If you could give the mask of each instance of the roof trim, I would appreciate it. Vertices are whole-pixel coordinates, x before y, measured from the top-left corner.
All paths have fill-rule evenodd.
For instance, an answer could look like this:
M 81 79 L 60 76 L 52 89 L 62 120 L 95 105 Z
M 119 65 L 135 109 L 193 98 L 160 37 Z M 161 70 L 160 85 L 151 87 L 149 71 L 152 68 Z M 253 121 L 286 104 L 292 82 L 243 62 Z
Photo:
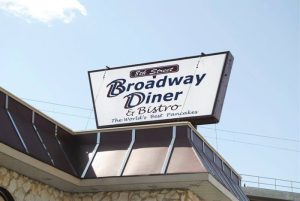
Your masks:
M 29 108 L 29 109 L 45 118 L 54 124 L 69 132 L 72 135 L 90 134 L 91 133 L 119 131 L 122 130 L 122 131 L 126 130 L 139 129 L 156 128 L 167 127 L 175 125 L 178 126 L 182 126 L 184 125 L 190 127 L 196 135 L 204 141 L 210 149 L 214 150 L 213 151 L 241 180 L 241 176 L 235 170 L 218 152 L 215 148 L 211 146 L 208 142 L 195 128 L 191 123 L 187 121 L 177 122 L 164 123 L 148 124 L 145 125 L 127 126 L 109 128 L 105 128 L 93 130 L 81 131 L 74 131 L 55 120 L 42 112 L 24 101 L 19 98 L 10 92 L 1 87 L 0 86 L 0 91 L 9 96 L 21 104 Z
M 41 182 L 55 187 L 67 192 L 96 192 L 103 191 L 138 190 L 148 190 L 168 188 L 173 188 L 188 189 L 193 191 L 207 201 L 212 201 L 218 199 L 226 201 L 237 201 L 234 195 L 228 190 L 211 175 L 207 172 L 199 173 L 172 174 L 166 175 L 147 175 L 135 176 L 113 177 L 90 179 L 80 179 L 44 163 L 12 148 L 4 144 L 0 143 L 0 166 L 4 167 Z M 211 193 L 203 193 L 207 191 Z
M 57 125 L 62 128 L 69 132 L 74 133 L 74 131 L 66 126 L 60 123 L 49 116 L 45 114 L 36 108 L 32 106 L 26 102 L 21 99 L 10 92 L 6 90 L 0 86 L 0 91 L 12 98 L 21 104 L 25 106 L 34 112 L 40 115 L 48 120 L 54 124 Z
M 136 130 L 141 129 L 155 128 L 170 127 L 175 125 L 176 126 L 187 126 L 201 139 L 206 143 L 209 148 L 213 150 L 213 152 L 230 168 L 241 180 L 241 177 L 239 173 L 222 157 L 214 147 L 210 145 L 210 144 L 200 133 L 191 123 L 186 121 L 182 121 L 182 122 L 160 123 L 143 125 L 118 127 L 108 128 L 107 128 L 92 130 L 82 131 L 78 131 L 73 134 L 78 135 L 79 135 L 95 133 L 99 132 L 103 133 L 105 132 L 120 131 L 136 129 Z

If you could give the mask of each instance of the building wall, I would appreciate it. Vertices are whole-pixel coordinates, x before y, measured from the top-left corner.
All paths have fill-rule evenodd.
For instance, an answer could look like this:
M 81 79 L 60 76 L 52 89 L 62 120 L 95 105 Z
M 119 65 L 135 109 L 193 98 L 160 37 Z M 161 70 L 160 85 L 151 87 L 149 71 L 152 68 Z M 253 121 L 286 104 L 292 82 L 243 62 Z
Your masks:
M 0 186 L 8 190 L 12 195 L 16 201 L 83 201 L 201 201 L 199 197 L 192 192 L 188 190 L 182 189 L 166 189 L 143 191 L 135 191 L 113 192 L 84 193 L 72 193 L 64 192 L 55 188 L 42 183 L 31 179 L 25 176 L 21 175 L 14 171 L 9 170 L 3 167 L 0 167 Z

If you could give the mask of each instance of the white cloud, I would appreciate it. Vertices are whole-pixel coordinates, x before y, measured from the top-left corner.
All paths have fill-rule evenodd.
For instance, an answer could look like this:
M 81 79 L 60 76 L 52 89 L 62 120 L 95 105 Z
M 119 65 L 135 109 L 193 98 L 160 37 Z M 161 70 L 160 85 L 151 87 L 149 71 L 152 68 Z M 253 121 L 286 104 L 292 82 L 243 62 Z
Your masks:
M 46 23 L 48 23 L 54 20 L 60 20 L 64 22 L 64 23 L 68 23 L 72 21 L 78 11 L 81 15 L 87 15 L 86 8 L 77 0 L 0 0 L 0 9 L 8 12 L 14 15 L 25 19 L 30 22 L 33 19 Z

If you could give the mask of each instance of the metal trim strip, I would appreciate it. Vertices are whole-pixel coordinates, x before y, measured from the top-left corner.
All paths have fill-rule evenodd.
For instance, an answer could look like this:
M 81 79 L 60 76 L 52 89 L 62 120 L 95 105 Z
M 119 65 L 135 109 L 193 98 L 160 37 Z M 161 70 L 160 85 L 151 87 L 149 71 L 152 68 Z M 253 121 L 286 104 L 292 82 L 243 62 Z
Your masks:
M 12 116 L 9 111 L 8 106 L 9 99 L 8 95 L 6 95 L 5 104 L 5 108 L 8 115 L 12 124 L 13 124 L 13 126 L 22 144 L 27 153 L 29 153 L 29 151 L 24 141 L 18 128 Z
M 55 166 L 55 164 L 51 156 L 51 155 L 48 150 L 43 141 L 43 139 L 42 139 L 40 134 L 35 124 L 35 113 L 36 112 L 32 111 L 32 125 L 40 141 L 43 146 L 43 147 L 47 154 L 53 166 Z
M 57 129 L 58 129 L 58 125 L 55 125 L 55 137 L 58 144 L 60 148 L 63 153 L 66 160 L 74 174 L 77 175 L 77 172 L 73 166 L 69 158 L 62 145 L 62 144 L 58 138 Z
M 119 172 L 119 176 L 122 176 L 124 172 L 126 165 L 128 161 L 133 148 L 133 146 L 135 142 L 135 134 L 136 136 L 135 131 L 137 130 L 133 129 L 132 130 L 132 137 L 131 142 L 127 150 L 126 154 L 124 158 Z
M 174 143 L 176 138 L 176 126 L 173 126 L 172 131 L 172 138 L 169 146 L 168 149 L 164 163 L 161 170 L 161 174 L 166 174 L 167 168 L 169 164 L 170 158 L 174 147 Z
M 96 144 L 92 152 L 92 156 L 87 163 L 84 170 L 83 171 L 81 175 L 81 178 L 84 178 L 87 172 L 95 157 L 97 151 L 100 145 L 100 139 L 101 135 L 99 131 L 97 134 Z

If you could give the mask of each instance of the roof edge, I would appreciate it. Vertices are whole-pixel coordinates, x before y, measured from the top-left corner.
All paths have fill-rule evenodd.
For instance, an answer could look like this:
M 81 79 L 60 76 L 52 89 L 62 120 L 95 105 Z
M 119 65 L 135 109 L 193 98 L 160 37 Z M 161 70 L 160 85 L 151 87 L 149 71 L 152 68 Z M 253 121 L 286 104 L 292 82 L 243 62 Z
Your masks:
M 108 132 L 124 130 L 141 129 L 166 127 L 175 125 L 178 126 L 189 126 L 196 135 L 201 138 L 214 153 L 233 171 L 239 178 L 241 181 L 241 176 L 237 172 L 218 152 L 215 148 L 208 143 L 208 142 L 191 123 L 187 121 L 177 122 L 163 123 L 159 123 L 142 125 L 132 126 L 116 127 L 99 129 L 82 131 L 74 131 L 71 129 L 55 120 L 42 112 L 29 104 L 16 96 L 10 92 L 6 90 L 0 86 L 0 91 L 5 94 L 12 98 L 21 104 L 27 107 L 36 113 L 40 115 L 48 120 L 54 124 L 59 126 L 67 131 L 72 135 L 88 134 L 92 133 L 103 132 Z
M 54 119 L 42 112 L 28 103 L 24 101 L 23 100 L 12 93 L 8 91 L 2 87 L 0 85 L 0 92 L 1 92 L 7 95 L 15 100 L 21 104 L 25 106 L 31 110 L 45 118 L 54 124 L 57 125 L 62 128 L 69 132 L 73 135 L 74 135 L 74 131 L 66 126 L 60 123 Z
M 104 191 L 137 190 L 148 190 L 177 188 L 180 189 L 188 189 L 203 197 L 208 201 L 212 201 L 216 199 L 216 196 L 222 196 L 222 200 L 238 201 L 237 200 L 230 191 L 229 191 L 220 183 L 208 172 L 196 173 L 186 173 L 162 175 L 140 175 L 136 176 L 114 177 L 87 179 L 80 179 L 74 176 L 68 174 L 60 170 L 35 159 L 4 144 L 0 143 L 0 165 L 10 170 L 12 170 L 37 181 L 41 182 L 67 192 L 80 192 L 84 193 Z M 201 191 L 204 189 L 208 190 L 213 193 L 208 194 Z M 217 191 L 221 194 L 216 194 Z

